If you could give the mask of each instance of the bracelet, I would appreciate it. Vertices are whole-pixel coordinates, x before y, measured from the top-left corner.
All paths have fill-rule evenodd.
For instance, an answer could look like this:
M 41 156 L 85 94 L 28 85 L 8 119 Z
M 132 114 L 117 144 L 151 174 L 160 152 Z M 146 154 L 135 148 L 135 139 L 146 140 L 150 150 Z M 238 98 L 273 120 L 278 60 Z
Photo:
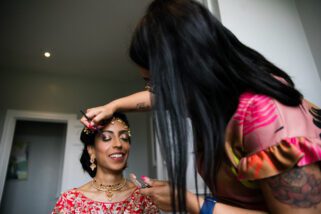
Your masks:
M 214 197 L 206 196 L 203 204 L 200 211 L 200 214 L 212 214 L 213 212 L 214 207 L 216 203 L 216 201 Z

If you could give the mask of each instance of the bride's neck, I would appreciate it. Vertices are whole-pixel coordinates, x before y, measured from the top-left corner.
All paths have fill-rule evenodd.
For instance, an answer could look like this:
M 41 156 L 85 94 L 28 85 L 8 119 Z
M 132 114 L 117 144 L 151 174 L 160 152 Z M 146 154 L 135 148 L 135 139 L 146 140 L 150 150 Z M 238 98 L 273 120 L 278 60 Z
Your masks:
M 118 184 L 119 183 L 123 180 L 123 176 L 122 172 L 118 173 L 110 173 L 104 172 L 101 170 L 97 170 L 97 172 L 95 178 L 97 182 L 108 185 Z

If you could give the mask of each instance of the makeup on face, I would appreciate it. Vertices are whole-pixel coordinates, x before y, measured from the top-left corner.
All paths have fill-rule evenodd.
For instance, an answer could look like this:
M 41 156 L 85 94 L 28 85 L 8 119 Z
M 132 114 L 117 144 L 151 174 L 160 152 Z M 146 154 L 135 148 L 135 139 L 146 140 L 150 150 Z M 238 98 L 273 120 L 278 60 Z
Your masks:
M 125 153 L 121 151 L 116 151 L 112 153 L 107 156 L 117 162 L 119 161 L 120 162 L 124 161 L 124 160 L 126 157 L 126 153 Z M 103 131 L 103 134 L 101 136 L 102 141 L 104 142 L 108 142 L 112 140 L 116 137 L 112 132 L 108 131 Z M 124 141 L 120 143 L 129 143 L 129 136 L 126 134 L 124 134 L 125 132 L 121 134 L 120 135 L 117 140 Z M 121 136 L 125 135 L 124 136 L 124 137 Z M 114 140 L 116 140 L 115 138 Z
M 114 132 L 110 130 L 103 130 L 99 136 L 100 137 L 102 141 L 107 142 L 111 140 L 113 136 L 116 136 Z M 129 130 L 123 130 L 119 131 L 118 135 L 119 139 L 123 141 L 124 142 L 129 143 L 130 141 L 130 134 Z
M 105 127 L 101 131 L 103 132 L 101 134 L 96 136 L 96 140 L 100 141 L 99 142 L 99 146 L 96 148 L 101 148 L 102 150 L 101 151 L 105 150 L 107 154 L 108 158 L 109 158 L 115 163 L 119 163 L 123 162 L 127 160 L 127 155 L 130 145 L 130 139 L 129 130 L 127 126 L 123 127 L 124 125 L 121 123 L 116 122 L 114 123 L 110 123 Z

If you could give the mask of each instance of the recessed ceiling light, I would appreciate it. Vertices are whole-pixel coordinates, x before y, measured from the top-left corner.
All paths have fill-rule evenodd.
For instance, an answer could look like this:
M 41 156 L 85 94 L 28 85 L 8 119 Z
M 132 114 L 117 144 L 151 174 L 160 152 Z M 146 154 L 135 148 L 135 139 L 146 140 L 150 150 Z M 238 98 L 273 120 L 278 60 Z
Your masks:
M 45 52 L 44 55 L 47 59 L 48 58 L 51 56 L 50 52 Z

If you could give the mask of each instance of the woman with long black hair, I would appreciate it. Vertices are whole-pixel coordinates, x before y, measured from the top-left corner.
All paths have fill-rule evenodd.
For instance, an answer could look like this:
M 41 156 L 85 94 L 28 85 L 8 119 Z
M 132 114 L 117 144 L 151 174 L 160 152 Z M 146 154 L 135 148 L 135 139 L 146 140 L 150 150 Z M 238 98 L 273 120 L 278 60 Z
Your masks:
M 148 110 L 152 109 L 156 135 L 164 152 L 169 176 L 169 183 L 147 180 L 152 187 L 140 191 L 150 196 L 161 209 L 169 211 L 181 211 L 209 213 L 250 213 L 261 212 L 284 213 L 288 212 L 321 213 L 321 110 L 304 99 L 287 73 L 274 65 L 257 52 L 243 44 L 205 8 L 194 0 L 154 0 L 149 6 L 145 15 L 140 21 L 132 38 L 130 50 L 130 57 L 140 68 L 148 90 L 115 100 L 103 106 L 88 109 L 86 115 L 96 123 L 118 111 Z M 203 198 L 186 191 L 187 144 L 188 118 L 192 123 L 194 147 L 198 170 L 215 198 Z M 81 121 L 87 126 L 92 125 L 83 117 Z

